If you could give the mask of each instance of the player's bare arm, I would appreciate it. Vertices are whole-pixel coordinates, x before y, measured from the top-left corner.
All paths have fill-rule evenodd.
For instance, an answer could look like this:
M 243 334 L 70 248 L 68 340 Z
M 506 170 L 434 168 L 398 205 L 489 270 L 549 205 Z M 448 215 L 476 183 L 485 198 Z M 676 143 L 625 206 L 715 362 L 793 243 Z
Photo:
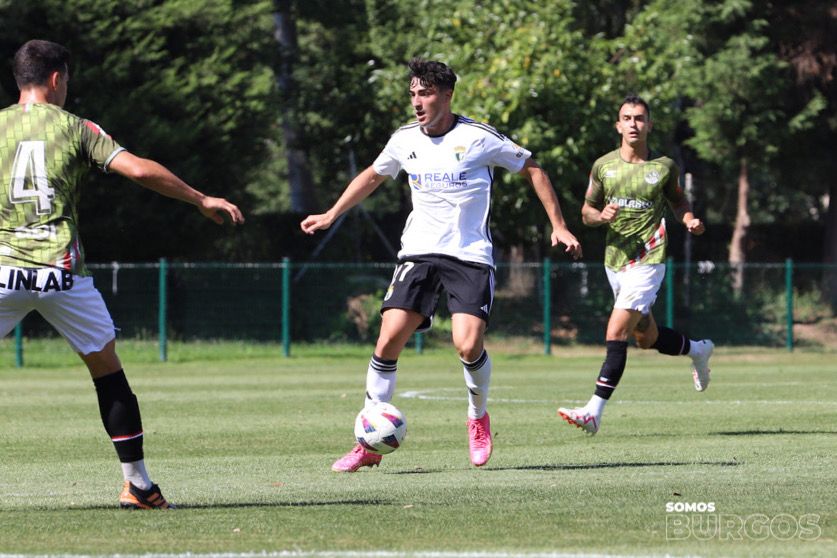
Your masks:
M 618 204 L 607 204 L 601 211 L 585 200 L 582 209 L 582 221 L 586 226 L 596 227 L 611 223 L 615 220 L 619 210 Z
M 371 165 L 352 180 L 338 200 L 329 210 L 322 214 L 310 215 L 303 220 L 300 224 L 301 229 L 307 234 L 312 234 L 318 230 L 328 229 L 338 217 L 365 199 L 385 180 L 386 176 L 377 174 Z
M 553 228 L 551 236 L 551 245 L 556 246 L 560 243 L 566 246 L 565 252 L 570 254 L 575 259 L 582 257 L 582 249 L 579 242 L 566 226 L 557 196 L 548 175 L 531 157 L 526 162 L 520 172 L 532 185 L 545 210 Z
M 698 236 L 705 232 L 705 227 L 701 220 L 696 218 L 691 210 L 691 207 L 684 194 L 676 200 L 670 202 L 670 207 L 679 221 L 683 223 L 689 233 Z M 679 184 L 677 191 L 680 192 Z
M 221 225 L 224 221 L 222 214 L 226 214 L 232 223 L 240 224 L 245 221 L 242 213 L 237 206 L 222 198 L 208 196 L 191 187 L 165 167 L 155 161 L 138 157 L 124 150 L 116 156 L 108 166 L 108 170 L 115 172 L 145 187 L 162 195 L 195 205 L 204 216 Z

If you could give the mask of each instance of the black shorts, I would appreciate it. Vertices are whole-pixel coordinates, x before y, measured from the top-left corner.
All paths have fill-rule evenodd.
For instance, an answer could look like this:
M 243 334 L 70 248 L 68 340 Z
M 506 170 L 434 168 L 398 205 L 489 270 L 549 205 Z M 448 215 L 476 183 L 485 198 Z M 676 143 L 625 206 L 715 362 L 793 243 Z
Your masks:
M 385 295 L 381 311 L 391 308 L 407 309 L 420 313 L 426 318 L 416 331 L 422 331 L 428 329 L 443 289 L 447 294 L 447 306 L 451 314 L 462 313 L 476 316 L 488 323 L 494 294 L 494 270 L 490 265 L 462 261 L 449 256 L 439 255 L 409 256 L 399 261 L 395 269 L 391 283 Z

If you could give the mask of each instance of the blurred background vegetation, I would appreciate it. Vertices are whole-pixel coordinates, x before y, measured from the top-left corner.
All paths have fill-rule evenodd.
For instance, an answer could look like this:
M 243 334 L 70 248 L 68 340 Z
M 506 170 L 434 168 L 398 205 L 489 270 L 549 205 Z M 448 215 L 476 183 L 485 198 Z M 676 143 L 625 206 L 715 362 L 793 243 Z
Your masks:
M 653 147 L 673 156 L 694 179 L 695 210 L 709 225 L 709 233 L 694 244 L 694 259 L 837 262 L 837 225 L 835 167 L 835 25 L 837 10 L 831 1 L 671 0 L 492 0 L 297 0 L 0 0 L 0 103 L 13 104 L 18 96 L 9 65 L 16 49 L 29 38 L 45 38 L 66 44 L 73 54 L 68 110 L 97 122 L 132 152 L 159 160 L 201 190 L 235 200 L 248 215 L 246 227 L 218 229 L 188 207 L 157 196 L 116 177 L 92 173 L 82 201 L 82 228 L 90 261 L 152 261 L 157 259 L 249 261 L 308 260 L 324 236 L 302 236 L 297 224 L 304 214 L 323 211 L 334 201 L 353 173 L 371 163 L 395 128 L 410 120 L 405 64 L 413 55 L 442 60 L 458 72 L 454 111 L 491 124 L 532 151 L 553 179 L 572 229 L 583 240 L 588 261 L 601 258 L 602 231 L 585 230 L 578 215 L 592 161 L 618 144 L 613 125 L 620 99 L 635 92 L 649 100 L 654 120 Z M 316 258 L 326 261 L 391 261 L 393 256 L 382 236 L 395 247 L 410 204 L 405 183 L 388 181 L 358 211 L 352 212 Z M 547 220 L 525 180 L 501 173 L 495 188 L 493 213 L 499 260 L 538 260 L 549 254 Z M 683 258 L 682 232 L 673 226 L 672 255 Z

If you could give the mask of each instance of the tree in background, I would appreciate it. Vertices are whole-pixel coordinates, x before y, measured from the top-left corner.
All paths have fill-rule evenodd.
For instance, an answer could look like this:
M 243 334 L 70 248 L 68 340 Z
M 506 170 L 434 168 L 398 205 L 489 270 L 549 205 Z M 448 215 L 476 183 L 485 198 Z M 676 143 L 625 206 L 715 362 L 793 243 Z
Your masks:
M 776 218 L 763 210 L 767 205 L 792 196 L 795 191 L 774 185 L 775 169 L 782 163 L 781 152 L 800 135 L 809 133 L 824 106 L 819 95 L 810 96 L 803 104 L 786 102 L 795 92 L 789 64 L 781 58 L 778 46 L 770 37 L 767 17 L 775 7 L 742 0 L 729 0 L 709 5 L 698 1 L 656 0 L 645 7 L 629 25 L 622 43 L 626 52 L 621 68 L 640 83 L 643 89 L 672 109 L 666 116 L 672 121 L 683 118 L 690 128 L 684 143 L 694 149 L 701 160 L 717 168 L 721 176 L 720 190 L 730 183 L 736 183 L 734 223 L 727 259 L 736 267 L 735 285 L 739 292 L 744 282 L 740 265 L 746 261 L 751 214 L 753 177 L 758 176 L 760 220 Z M 717 199 L 720 192 L 708 192 Z
M 81 208 L 86 232 L 100 237 L 89 257 L 96 260 L 150 260 L 162 255 L 199 259 L 209 246 L 233 260 L 276 260 L 285 255 L 306 259 L 315 245 L 297 235 L 298 215 L 292 212 L 290 152 L 303 153 L 310 176 L 299 193 L 324 205 L 338 194 L 351 176 L 352 159 L 358 168 L 371 162 L 394 129 L 410 120 L 404 64 L 415 55 L 445 60 L 460 73 L 454 110 L 489 123 L 530 149 L 552 177 L 571 225 L 576 223 L 591 160 L 618 143 L 612 127 L 614 107 L 628 91 L 648 98 L 657 126 L 655 141 L 696 175 L 711 225 L 734 221 L 740 205 L 755 225 L 826 222 L 825 261 L 837 261 L 837 210 L 833 201 L 837 196 L 834 148 L 834 9 L 817 0 L 725 0 L 709 3 L 692 0 L 555 0 L 550 2 L 451 0 L 205 0 L 80 0 L 0 1 L 0 102 L 13 103 L 17 97 L 10 69 L 11 54 L 23 41 L 39 36 L 67 44 L 74 53 L 69 108 L 96 121 L 135 152 L 157 158 L 201 188 L 237 201 L 251 218 L 233 236 L 193 221 L 188 211 L 107 177 L 92 178 Z M 495 187 L 494 226 L 498 247 L 535 259 L 546 254 L 542 221 L 525 182 L 500 174 Z M 394 243 L 410 204 L 404 185 L 390 182 L 365 207 Z M 351 225 L 334 238 L 335 250 L 323 257 L 388 259 L 388 252 L 359 248 L 365 229 Z M 289 14 L 296 28 L 296 46 L 284 53 L 275 39 L 277 5 Z M 294 88 L 283 93 L 278 83 L 283 67 Z M 748 196 L 739 204 L 739 176 L 746 178 Z M 744 225 L 729 250 L 747 244 Z
M 404 64 L 412 55 L 441 60 L 453 67 L 459 76 L 453 105 L 455 112 L 488 123 L 528 149 L 551 176 L 569 221 L 576 223 L 590 163 L 605 146 L 616 145 L 608 124 L 613 118 L 606 109 L 613 106 L 617 94 L 608 87 L 605 41 L 598 37 L 586 37 L 573 18 L 574 2 L 563 0 L 544 5 L 518 0 L 500 0 L 486 4 L 473 0 L 441 1 L 425 0 L 406 4 L 394 1 L 367 0 L 371 22 L 370 35 L 375 55 L 383 67 L 375 75 L 379 103 L 398 114 L 398 125 L 410 119 Z M 493 191 L 493 229 L 499 245 L 522 259 L 524 246 L 533 248 L 529 255 L 536 257 L 546 255 L 546 225 L 526 183 L 514 176 L 499 175 Z M 425 26 L 417 32 L 412 30 L 418 22 Z
M 0 20 L 4 30 L 0 44 L 0 83 L 9 103 L 18 98 L 10 67 L 12 55 L 23 42 L 34 37 L 51 39 L 66 45 L 72 51 L 71 82 L 67 108 L 98 123 L 133 152 L 157 159 L 203 191 L 227 197 L 246 209 L 251 205 L 244 192 L 265 154 L 264 139 L 275 136 L 277 95 L 271 66 L 275 53 L 270 1 L 184 0 L 125 2 L 115 0 L 44 0 L 37 2 L 7 2 L 0 5 Z M 200 258 L 230 235 L 228 230 L 214 230 L 192 215 L 192 211 L 112 177 L 91 174 L 80 209 L 86 235 L 99 237 L 88 255 L 91 261 L 148 260 L 163 256 Z M 235 252 L 226 244 L 225 252 L 234 258 Z

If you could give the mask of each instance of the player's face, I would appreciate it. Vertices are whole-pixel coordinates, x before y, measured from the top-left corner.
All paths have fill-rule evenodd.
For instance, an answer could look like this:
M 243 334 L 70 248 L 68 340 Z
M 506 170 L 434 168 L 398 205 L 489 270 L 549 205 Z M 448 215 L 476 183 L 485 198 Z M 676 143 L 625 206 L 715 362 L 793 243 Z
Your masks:
M 620 109 L 616 128 L 622 137 L 622 143 L 633 146 L 642 145 L 647 142 L 647 136 L 651 129 L 652 125 L 648 114 L 644 106 L 640 104 L 624 104 Z
M 453 92 L 449 90 L 440 90 L 434 86 L 423 85 L 418 78 L 412 78 L 409 91 L 412 108 L 420 126 L 429 134 L 444 133 L 445 130 L 439 129 L 445 125 L 447 116 L 450 112 L 450 104 Z

